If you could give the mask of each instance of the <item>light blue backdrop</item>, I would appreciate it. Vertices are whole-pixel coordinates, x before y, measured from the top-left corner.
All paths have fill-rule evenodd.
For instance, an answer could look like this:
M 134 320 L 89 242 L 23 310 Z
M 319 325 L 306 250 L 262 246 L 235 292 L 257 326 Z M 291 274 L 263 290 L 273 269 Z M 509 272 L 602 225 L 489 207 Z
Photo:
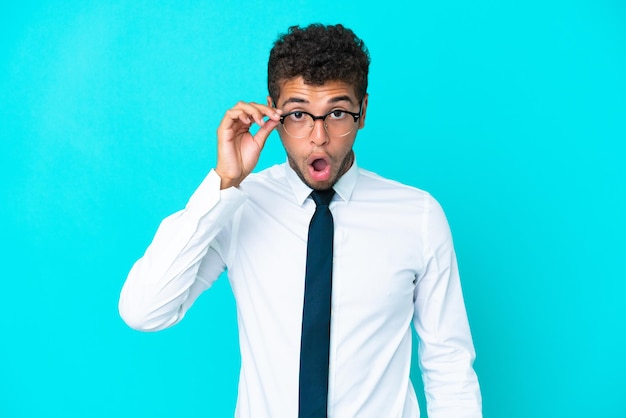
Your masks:
M 478 358 L 476 364 L 483 390 L 486 418 L 626 417 L 624 396 L 626 313 L 624 306 L 625 276 L 626 6 L 620 0 L 339 2 L 335 1 L 124 1 L 90 2 L 49 0 L 2 7 L 0 14 L 0 208 L 2 301 L 0 305 L 0 417 L 230 417 L 234 408 L 239 360 L 234 303 L 226 280 L 219 280 L 177 327 L 157 334 L 143 334 L 127 329 L 117 315 L 117 297 L 128 270 L 149 243 L 161 218 L 179 209 L 215 162 L 215 130 L 224 111 L 238 100 L 264 101 L 266 59 L 273 40 L 291 24 L 343 22 L 366 40 L 372 54 L 368 124 L 358 137 L 357 156 L 363 167 L 432 192 L 446 209 L 455 239 Z M 277 136 L 272 136 L 262 157 L 261 168 L 285 159 Z

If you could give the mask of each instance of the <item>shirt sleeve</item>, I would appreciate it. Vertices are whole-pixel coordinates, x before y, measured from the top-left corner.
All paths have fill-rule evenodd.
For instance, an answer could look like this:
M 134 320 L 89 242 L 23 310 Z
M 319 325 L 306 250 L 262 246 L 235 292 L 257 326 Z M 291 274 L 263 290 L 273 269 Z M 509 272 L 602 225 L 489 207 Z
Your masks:
M 144 254 L 133 266 L 122 288 L 119 303 L 119 311 L 122 318 L 131 328 L 143 331 L 157 331 L 171 326 L 180 321 L 198 296 L 212 284 L 226 268 L 224 260 L 230 241 L 229 233 L 234 215 L 246 199 L 246 195 L 237 188 L 220 189 L 220 178 L 212 169 L 187 203 L 185 209 L 170 215 L 162 221 L 151 243 Z
M 430 197 L 424 227 L 426 233 L 424 242 L 426 258 L 424 271 L 416 284 L 414 308 L 414 323 L 419 341 L 418 352 L 427 403 L 428 417 L 433 418 L 482 418 L 482 402 L 478 380 L 473 367 L 475 353 L 462 293 L 456 257 L 449 227 L 443 211 L 437 201 Z

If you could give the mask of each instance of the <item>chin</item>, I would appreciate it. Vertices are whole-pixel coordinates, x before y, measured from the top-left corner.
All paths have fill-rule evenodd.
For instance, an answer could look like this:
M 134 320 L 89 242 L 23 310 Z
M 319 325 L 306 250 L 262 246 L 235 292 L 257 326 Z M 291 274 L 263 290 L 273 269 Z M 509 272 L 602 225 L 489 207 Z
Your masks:
M 321 191 L 330 189 L 334 186 L 335 182 L 323 182 L 325 183 L 315 184 L 306 184 L 314 190 L 316 190 Z
M 327 189 L 332 188 L 336 181 L 336 179 L 332 178 L 326 181 L 317 181 L 307 178 L 299 173 L 298 173 L 300 178 L 306 185 L 312 189 L 317 190 L 325 190 Z
M 333 187 L 337 180 L 337 176 L 331 176 L 328 180 L 322 181 L 316 181 L 311 179 L 304 176 L 300 169 L 294 169 L 297 174 L 303 183 L 304 183 L 309 187 L 314 190 L 325 190 L 329 189 Z

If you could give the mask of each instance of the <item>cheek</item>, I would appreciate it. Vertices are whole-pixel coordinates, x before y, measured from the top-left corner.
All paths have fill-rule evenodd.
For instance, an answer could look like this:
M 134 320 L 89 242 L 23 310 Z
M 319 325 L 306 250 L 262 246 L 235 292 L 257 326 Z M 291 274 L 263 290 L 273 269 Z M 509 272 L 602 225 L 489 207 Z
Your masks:
M 341 141 L 336 142 L 335 145 L 335 153 L 338 157 L 342 158 L 349 154 L 353 147 L 354 141 L 354 137 L 350 138 L 345 138 Z
M 297 141 L 294 140 L 282 135 L 280 135 L 281 140 L 283 147 L 288 155 L 297 160 L 300 155 L 301 157 L 303 153 Z

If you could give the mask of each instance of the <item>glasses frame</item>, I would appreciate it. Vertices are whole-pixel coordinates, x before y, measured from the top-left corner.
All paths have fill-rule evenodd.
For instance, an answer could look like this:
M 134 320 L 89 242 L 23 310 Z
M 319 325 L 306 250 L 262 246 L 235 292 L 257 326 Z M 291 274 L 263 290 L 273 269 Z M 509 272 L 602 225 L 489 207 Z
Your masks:
M 354 118 L 354 123 L 357 123 L 361 117 L 362 107 L 362 101 L 360 104 L 358 113 L 347 111 L 348 110 L 336 109 L 332 110 L 325 114 L 321 116 L 317 116 L 305 111 L 299 110 L 293 111 L 280 116 L 280 122 L 284 129 L 287 134 L 293 137 L 298 139 L 305 138 L 312 132 L 316 121 L 318 120 L 322 120 L 324 128 L 327 134 L 331 135 L 325 122 L 326 118 L 336 111 L 340 111 L 348 114 Z M 284 122 L 285 118 L 296 113 L 304 114 L 310 116 L 313 121 L 313 124 L 308 134 L 301 136 L 296 136 L 288 132 L 284 127 Z M 346 133 L 341 135 L 332 135 L 338 137 L 343 137 L 348 135 L 354 130 L 352 129 Z

